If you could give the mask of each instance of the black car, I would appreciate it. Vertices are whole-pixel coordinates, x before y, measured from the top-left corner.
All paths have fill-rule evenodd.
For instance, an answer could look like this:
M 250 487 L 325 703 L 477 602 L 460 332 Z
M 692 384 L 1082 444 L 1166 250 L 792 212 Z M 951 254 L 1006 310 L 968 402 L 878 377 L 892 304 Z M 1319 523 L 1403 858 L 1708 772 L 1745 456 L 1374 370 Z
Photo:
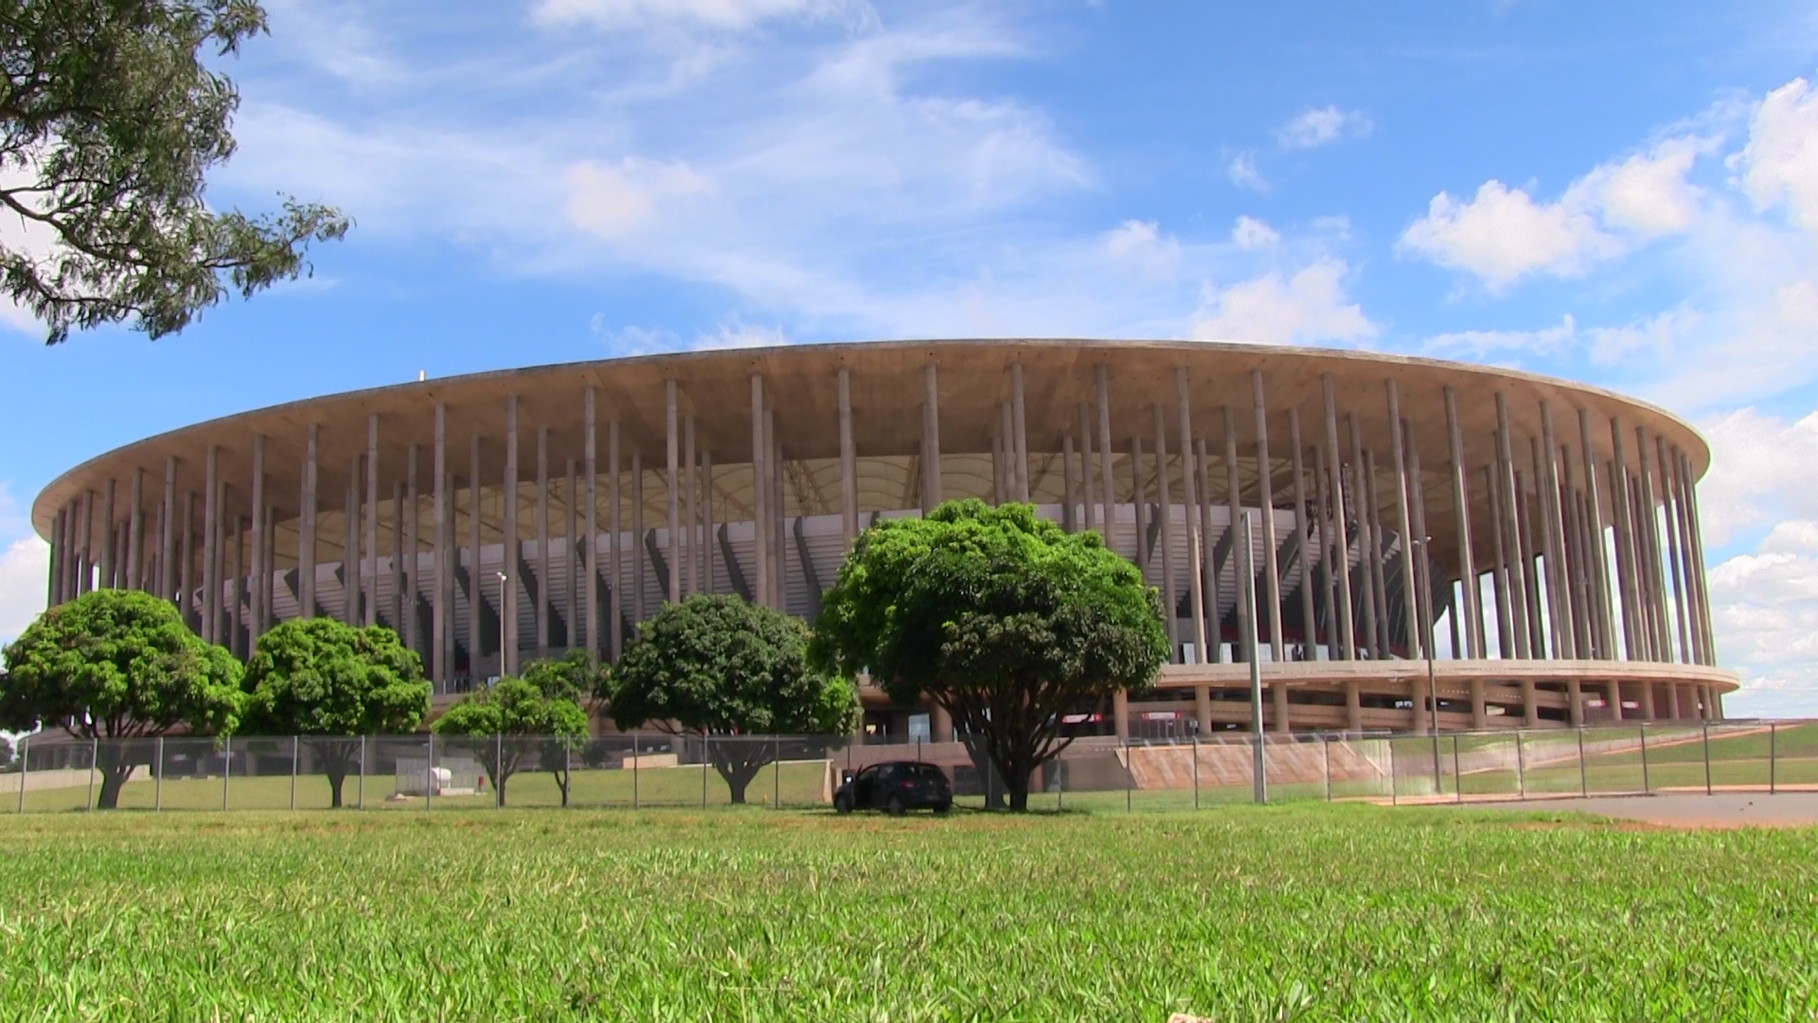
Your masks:
M 846 814 L 857 808 L 881 809 L 892 815 L 900 815 L 910 809 L 931 808 L 937 814 L 945 814 L 952 805 L 952 787 L 944 772 L 933 764 L 911 761 L 892 761 L 870 765 L 853 774 L 849 772 L 835 793 L 833 801 L 837 813 Z

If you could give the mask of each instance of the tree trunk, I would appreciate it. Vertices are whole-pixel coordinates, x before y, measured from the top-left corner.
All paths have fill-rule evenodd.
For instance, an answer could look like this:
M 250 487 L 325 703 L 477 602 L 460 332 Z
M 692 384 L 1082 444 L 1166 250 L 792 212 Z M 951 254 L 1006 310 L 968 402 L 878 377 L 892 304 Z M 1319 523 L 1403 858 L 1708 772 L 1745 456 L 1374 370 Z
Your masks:
M 772 761 L 774 748 L 770 741 L 757 741 L 731 744 L 737 752 L 727 752 L 727 742 L 717 740 L 712 746 L 712 764 L 728 786 L 730 803 L 737 805 L 746 804 L 748 786 L 765 765 Z
M 509 775 L 501 775 L 494 778 L 495 792 L 495 805 L 503 808 L 506 804 L 506 785 Z
M 325 765 L 324 770 L 331 788 L 331 808 L 343 808 L 343 786 L 346 776 L 346 771 L 344 767 L 339 768 Z
M 559 770 L 551 772 L 559 789 L 561 797 L 561 806 L 565 808 L 569 805 L 569 797 L 570 781 L 568 772 Z
M 96 805 L 97 809 L 117 809 L 119 795 L 131 772 L 133 765 L 129 763 L 117 763 L 98 767 L 101 779 Z

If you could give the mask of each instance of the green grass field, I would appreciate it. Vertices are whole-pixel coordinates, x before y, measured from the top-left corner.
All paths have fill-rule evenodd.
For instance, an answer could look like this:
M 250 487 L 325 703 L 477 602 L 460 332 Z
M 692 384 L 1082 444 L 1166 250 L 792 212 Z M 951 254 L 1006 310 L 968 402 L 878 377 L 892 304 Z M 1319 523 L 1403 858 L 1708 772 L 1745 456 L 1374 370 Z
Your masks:
M 1174 814 L 977 814 L 899 819 L 751 809 L 557 812 L 68 814 L 12 819 L 0 879 L 12 897 L 0 916 L 0 1020 L 1156 1020 L 1182 1010 L 1222 1020 L 1798 1019 L 1818 1010 L 1818 830 L 1678 833 L 1481 811 L 1302 805 Z

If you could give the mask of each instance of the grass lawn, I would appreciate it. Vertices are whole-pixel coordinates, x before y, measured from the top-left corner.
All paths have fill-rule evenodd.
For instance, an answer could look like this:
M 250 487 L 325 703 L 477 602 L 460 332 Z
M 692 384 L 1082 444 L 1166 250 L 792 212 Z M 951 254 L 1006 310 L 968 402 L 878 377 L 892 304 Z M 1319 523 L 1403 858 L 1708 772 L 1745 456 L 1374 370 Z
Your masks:
M 0 1020 L 1009 1020 L 1161 1020 L 1176 1010 L 1227 1020 L 1793 1019 L 1818 1011 L 1818 830 L 1682 833 L 1490 812 L 1309 804 L 1131 815 L 1082 812 L 1015 817 L 959 811 L 944 820 L 750 809 L 572 812 L 60 814 L 10 819 L 0 882 L 13 896 L 0 915 Z

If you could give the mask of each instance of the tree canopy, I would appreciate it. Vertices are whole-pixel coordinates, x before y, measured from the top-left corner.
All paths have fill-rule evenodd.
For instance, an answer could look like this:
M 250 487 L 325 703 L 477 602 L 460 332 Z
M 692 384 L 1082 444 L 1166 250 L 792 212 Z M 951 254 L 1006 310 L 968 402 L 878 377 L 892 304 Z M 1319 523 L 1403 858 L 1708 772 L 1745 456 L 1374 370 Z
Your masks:
M 975 498 L 945 503 L 924 518 L 885 520 L 862 533 L 821 605 L 811 655 L 824 670 L 852 673 L 868 667 L 874 681 L 899 704 L 910 705 L 924 695 L 948 710 L 960 735 L 1002 774 L 1012 809 L 1025 809 L 1032 772 L 1059 754 L 1072 739 L 1061 736 L 1062 716 L 1081 707 L 1101 705 L 1119 689 L 1146 689 L 1169 654 L 1160 601 L 1135 566 L 1109 549 L 1095 532 L 1068 533 L 1023 503 L 991 507 Z
M 566 805 L 568 793 L 565 761 L 559 770 L 549 763 L 552 752 L 565 752 L 564 743 L 588 736 L 588 715 L 575 698 L 560 689 L 553 694 L 542 686 L 559 673 L 544 673 L 542 682 L 511 676 L 464 696 L 430 726 L 437 735 L 486 737 L 495 741 L 478 741 L 467 746 L 486 768 L 495 788 L 496 804 L 505 806 L 507 781 L 524 767 L 529 757 L 536 756 L 556 775 Z M 524 742 L 523 737 L 557 741 L 553 751 L 546 742 Z
M 593 707 L 609 697 L 611 680 L 610 666 L 600 661 L 584 649 L 573 648 L 560 658 L 539 659 L 522 667 L 520 677 L 532 683 L 551 698 L 564 697 L 570 698 L 585 709 Z
M 232 289 L 244 296 L 310 271 L 303 256 L 307 243 L 341 238 L 350 224 L 337 210 L 285 199 L 279 213 L 256 215 L 211 209 L 204 198 L 206 171 L 230 158 L 236 146 L 229 127 L 240 98 L 232 80 L 209 66 L 209 58 L 234 54 L 245 39 L 266 31 L 266 15 L 256 0 L 61 0 L 6 4 L 0 19 L 0 50 L 7 74 L 0 88 L 0 211 L 8 229 L 0 237 L 0 291 L 45 323 L 50 344 L 64 341 L 71 330 L 125 321 L 154 339 L 179 330 Z
M 307 736 L 330 782 L 332 807 L 342 806 L 342 785 L 358 753 L 358 736 L 414 731 L 430 708 L 431 688 L 417 653 L 405 647 L 392 630 L 377 626 L 358 628 L 330 618 L 307 618 L 281 622 L 262 636 L 246 669 L 245 684 L 249 691 L 242 730 L 254 733 Z
M 614 668 L 609 709 L 619 728 L 627 730 L 649 725 L 674 733 L 693 733 L 705 736 L 846 734 L 856 725 L 859 713 L 856 688 L 850 681 L 812 668 L 807 658 L 808 629 L 801 621 L 781 611 L 756 605 L 735 596 L 698 594 L 664 606 L 640 631 Z M 709 742 L 707 754 L 728 785 L 732 803 L 745 803 L 746 789 L 763 765 L 775 758 L 771 742 Z
M 47 610 L 4 651 L 7 670 L 0 678 L 0 728 L 26 733 L 41 727 L 61 727 L 74 738 L 108 740 L 159 736 L 182 724 L 200 733 L 230 733 L 236 729 L 242 710 L 242 667 L 226 648 L 204 642 L 189 630 L 172 603 L 140 591 L 99 589 Z M 112 808 L 132 767 L 147 760 L 150 750 L 137 744 L 105 742 L 100 746 L 102 782 L 97 805 Z

